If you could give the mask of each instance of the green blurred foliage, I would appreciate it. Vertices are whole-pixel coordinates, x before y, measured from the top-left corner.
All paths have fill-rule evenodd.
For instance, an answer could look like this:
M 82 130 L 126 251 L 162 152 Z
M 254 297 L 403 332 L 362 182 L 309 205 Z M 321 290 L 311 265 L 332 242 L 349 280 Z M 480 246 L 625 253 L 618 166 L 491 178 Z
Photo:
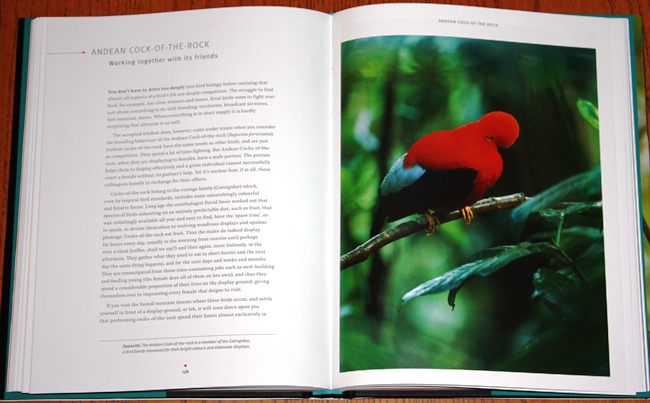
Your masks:
M 634 31 L 635 43 L 637 92 L 637 112 L 639 131 L 639 147 L 641 179 L 642 209 L 646 222 L 650 225 L 650 150 L 649 144 L 650 136 L 648 132 L 647 121 L 645 79 L 644 75 L 645 69 L 643 55 L 642 26 L 640 17 L 635 17 Z M 650 284 L 650 239 L 646 238 L 644 244 L 645 260 L 646 284 Z M 646 301 L 650 307 L 650 287 L 646 287 Z
M 378 287 L 367 280 L 374 258 L 341 272 L 341 371 L 386 368 L 450 368 L 608 375 L 609 371 L 601 208 L 595 50 L 439 37 L 398 36 L 357 39 L 342 46 L 341 175 L 341 254 L 367 241 L 380 182 L 393 162 L 418 138 L 433 131 L 458 127 L 496 109 L 509 112 L 518 120 L 522 134 L 513 147 L 502 151 L 505 173 L 486 196 L 520 193 L 544 196 L 516 210 L 480 215 L 469 225 L 459 220 L 439 226 L 431 237 L 418 234 L 396 241 L 380 250 L 381 261 L 386 267 L 385 287 L 380 288 L 380 312 L 371 312 L 369 304 Z

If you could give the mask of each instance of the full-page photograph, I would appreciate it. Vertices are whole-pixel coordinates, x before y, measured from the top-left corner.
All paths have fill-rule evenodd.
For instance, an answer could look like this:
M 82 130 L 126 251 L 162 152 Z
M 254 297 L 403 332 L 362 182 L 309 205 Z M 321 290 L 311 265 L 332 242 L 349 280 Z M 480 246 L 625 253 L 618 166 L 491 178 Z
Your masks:
M 389 243 L 368 257 L 366 262 L 348 267 L 341 274 L 341 369 L 420 368 L 469 369 L 589 375 L 610 375 L 607 323 L 595 50 L 431 36 L 394 36 L 359 39 L 342 44 L 342 109 L 341 236 L 342 250 L 350 250 L 403 218 L 410 219 L 432 211 L 434 226 Z M 497 202 L 488 197 L 515 198 L 515 206 L 486 213 L 471 214 L 440 225 L 434 223 L 450 212 L 464 208 L 484 198 L 497 209 Z

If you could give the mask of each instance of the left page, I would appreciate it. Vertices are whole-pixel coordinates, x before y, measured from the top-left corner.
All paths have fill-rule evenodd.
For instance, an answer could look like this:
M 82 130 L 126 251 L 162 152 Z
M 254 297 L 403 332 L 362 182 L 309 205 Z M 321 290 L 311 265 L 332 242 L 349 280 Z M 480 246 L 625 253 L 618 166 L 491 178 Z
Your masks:
M 318 12 L 281 8 L 237 8 L 136 16 L 36 19 L 33 26 L 19 225 L 21 237 L 17 253 L 17 278 L 8 390 L 30 393 L 90 392 L 212 387 L 241 388 L 315 388 L 328 386 L 330 332 L 326 329 L 331 282 L 325 269 L 332 210 L 327 190 L 331 181 L 330 16 Z

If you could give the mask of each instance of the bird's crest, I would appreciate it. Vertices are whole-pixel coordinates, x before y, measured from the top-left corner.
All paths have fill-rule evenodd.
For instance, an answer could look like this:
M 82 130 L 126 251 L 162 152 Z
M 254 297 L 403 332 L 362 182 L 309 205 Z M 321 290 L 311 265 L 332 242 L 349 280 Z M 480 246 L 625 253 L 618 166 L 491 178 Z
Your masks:
M 511 115 L 505 112 L 495 111 L 485 115 L 477 122 L 480 126 L 492 139 L 498 147 L 505 148 L 512 146 L 517 139 L 519 134 L 519 125 L 516 119 Z

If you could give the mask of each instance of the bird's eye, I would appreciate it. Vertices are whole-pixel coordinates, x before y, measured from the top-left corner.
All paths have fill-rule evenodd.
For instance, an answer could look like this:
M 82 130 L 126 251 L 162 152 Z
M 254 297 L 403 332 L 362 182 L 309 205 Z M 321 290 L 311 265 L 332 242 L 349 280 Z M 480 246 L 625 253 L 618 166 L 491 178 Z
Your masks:
M 488 141 L 492 141 L 493 139 L 493 137 L 488 135 L 487 137 L 486 135 L 486 140 Z

